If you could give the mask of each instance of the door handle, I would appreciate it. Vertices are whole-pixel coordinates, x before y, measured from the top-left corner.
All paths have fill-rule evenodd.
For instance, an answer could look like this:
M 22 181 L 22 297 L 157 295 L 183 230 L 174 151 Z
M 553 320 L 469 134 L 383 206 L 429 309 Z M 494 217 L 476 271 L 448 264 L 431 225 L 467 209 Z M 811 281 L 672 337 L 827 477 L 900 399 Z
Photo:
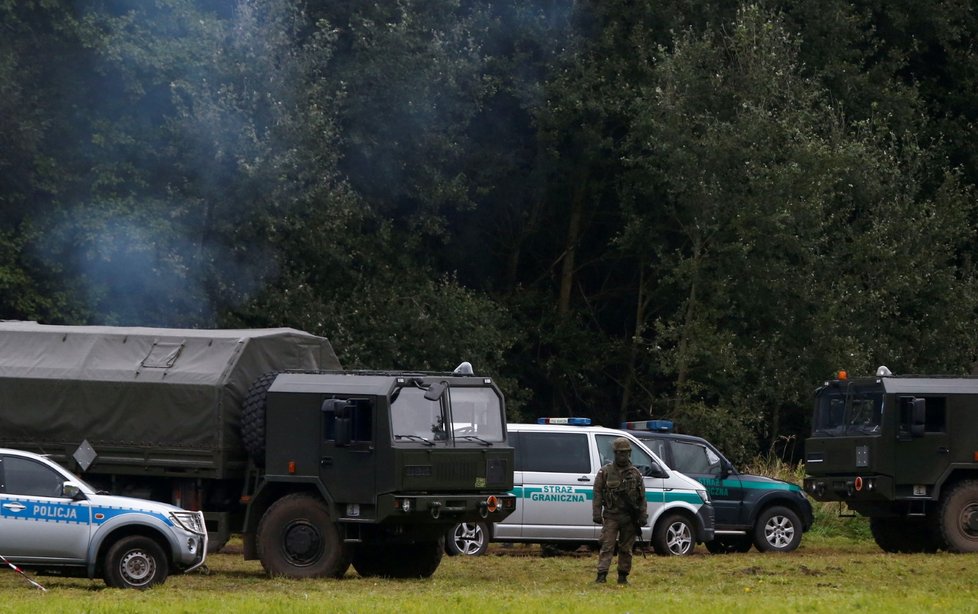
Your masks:
M 949 451 L 950 453 L 949 447 L 943 446 L 939 446 L 936 451 L 940 454 L 949 454 Z
M 18 512 L 22 511 L 27 508 L 23 505 L 15 502 L 13 503 L 7 503 L 3 504 L 3 508 L 8 509 L 12 511 Z
M 333 463 L 333 457 L 329 456 L 323 456 L 320 461 L 322 466 L 331 466 Z
M 582 476 L 578 478 L 577 481 L 582 482 L 587 482 L 591 481 L 589 476 Z

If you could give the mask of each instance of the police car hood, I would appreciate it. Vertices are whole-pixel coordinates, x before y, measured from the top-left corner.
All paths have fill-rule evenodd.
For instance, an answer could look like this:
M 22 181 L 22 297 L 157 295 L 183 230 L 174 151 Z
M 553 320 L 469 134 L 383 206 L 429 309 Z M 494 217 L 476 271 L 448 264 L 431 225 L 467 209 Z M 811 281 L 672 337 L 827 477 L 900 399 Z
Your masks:
M 99 494 L 86 494 L 92 505 L 107 507 L 124 511 L 138 511 L 158 514 L 164 517 L 170 512 L 181 512 L 186 510 L 177 506 L 165 503 L 143 499 L 122 496 Z

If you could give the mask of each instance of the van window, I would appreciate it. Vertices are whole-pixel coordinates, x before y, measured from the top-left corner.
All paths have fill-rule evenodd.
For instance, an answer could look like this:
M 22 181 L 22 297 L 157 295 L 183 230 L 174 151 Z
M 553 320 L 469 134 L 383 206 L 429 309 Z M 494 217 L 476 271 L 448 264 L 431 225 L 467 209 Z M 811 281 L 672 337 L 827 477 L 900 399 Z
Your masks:
M 587 433 L 560 433 L 522 432 L 518 438 L 519 451 L 515 469 L 521 471 L 555 472 L 566 473 L 591 473 L 591 467 Z
M 672 463 L 672 458 L 667 446 L 667 441 L 660 439 L 645 438 L 643 437 L 639 440 L 664 462 L 671 465 Z

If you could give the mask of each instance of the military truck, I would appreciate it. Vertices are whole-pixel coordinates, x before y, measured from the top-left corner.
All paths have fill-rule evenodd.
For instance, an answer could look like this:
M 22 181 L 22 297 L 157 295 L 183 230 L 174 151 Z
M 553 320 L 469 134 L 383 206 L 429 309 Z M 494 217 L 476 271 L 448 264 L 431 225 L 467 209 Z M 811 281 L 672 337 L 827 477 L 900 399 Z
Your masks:
M 818 501 L 841 501 L 849 509 L 869 518 L 873 538 L 886 552 L 978 551 L 978 377 L 895 376 L 885 367 L 879 367 L 875 376 L 850 378 L 844 370 L 816 390 L 812 434 L 805 442 L 806 476 L 803 487 Z
M 211 544 L 224 544 L 232 533 L 241 533 L 245 559 L 259 559 L 267 573 L 295 577 L 342 577 L 351 564 L 361 576 L 430 577 L 441 561 L 445 529 L 459 522 L 498 522 L 513 511 L 513 449 L 507 444 L 504 399 L 491 378 L 474 375 L 467 362 L 453 373 L 343 371 L 327 339 L 292 329 L 208 330 L 40 325 L 32 322 L 0 322 L 0 446 L 44 453 L 97 487 L 114 493 L 152 499 L 203 512 Z

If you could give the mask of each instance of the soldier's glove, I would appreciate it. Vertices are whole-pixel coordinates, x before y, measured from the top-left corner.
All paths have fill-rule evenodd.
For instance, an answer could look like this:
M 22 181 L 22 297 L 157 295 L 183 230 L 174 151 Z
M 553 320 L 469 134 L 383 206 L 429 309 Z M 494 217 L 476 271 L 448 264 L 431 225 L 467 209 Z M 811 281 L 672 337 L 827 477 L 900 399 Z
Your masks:
M 594 515 L 592 519 L 595 524 L 603 524 L 603 520 L 601 515 Z

